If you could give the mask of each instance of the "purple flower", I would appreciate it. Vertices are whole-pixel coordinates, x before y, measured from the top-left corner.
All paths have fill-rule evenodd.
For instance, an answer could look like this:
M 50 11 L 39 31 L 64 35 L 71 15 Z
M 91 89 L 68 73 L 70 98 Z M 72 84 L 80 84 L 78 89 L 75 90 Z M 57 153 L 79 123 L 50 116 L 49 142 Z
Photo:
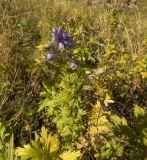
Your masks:
M 66 32 L 64 32 L 63 35 L 64 40 L 69 41 L 67 40 L 71 39 L 71 36 Z
M 75 45 L 75 43 L 72 39 L 70 35 L 66 32 L 64 32 L 64 27 L 63 26 L 61 27 L 57 30 L 56 28 L 53 28 L 52 33 L 52 42 L 56 44 L 58 44 L 59 49 L 62 51 L 63 51 L 65 47 L 69 48 L 73 48 Z
M 63 33 L 64 35 L 64 27 L 63 26 L 59 28 L 57 33 L 58 35 L 58 43 L 65 41 L 64 40 Z
M 78 62 L 74 60 L 73 59 L 70 63 L 70 67 L 73 69 L 76 69 L 78 65 Z
M 62 51 L 64 51 L 64 46 L 60 41 L 59 45 L 59 49 Z
M 47 61 L 52 61 L 53 60 L 55 56 L 53 52 L 49 52 L 51 53 L 48 53 L 46 57 Z

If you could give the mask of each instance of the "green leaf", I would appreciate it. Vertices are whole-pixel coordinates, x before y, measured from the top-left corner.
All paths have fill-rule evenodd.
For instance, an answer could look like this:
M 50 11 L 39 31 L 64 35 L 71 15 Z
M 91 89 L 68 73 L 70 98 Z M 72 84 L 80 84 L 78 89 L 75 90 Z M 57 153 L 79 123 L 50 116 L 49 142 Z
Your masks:
M 144 109 L 136 105 L 134 109 L 134 114 L 137 119 L 139 116 L 144 116 L 145 114 L 145 113 Z
M 46 127 L 42 127 L 40 136 L 40 141 L 31 141 L 31 143 L 23 146 L 23 148 L 19 147 L 16 150 L 16 155 L 17 157 L 21 157 L 22 160 L 57 160 L 61 159 L 64 160 L 75 160 L 82 154 L 78 151 L 79 152 L 73 151 L 69 151 L 71 150 L 62 153 L 62 151 L 59 151 L 59 147 L 58 142 L 59 144 L 58 136 L 56 135 L 51 136 L 53 135 L 47 133 L 47 129 L 44 128 Z
M 111 119 L 114 123 L 116 125 L 120 125 L 122 121 L 122 120 L 119 116 L 115 115 L 114 114 L 111 118 Z
M 41 132 L 41 138 L 40 139 L 41 143 L 45 146 L 46 150 L 50 153 L 54 152 L 58 150 L 58 139 L 57 135 L 50 136 L 52 135 L 48 134 L 47 133 L 47 129 L 44 128 L 46 127 L 42 127 Z
M 122 125 L 127 126 L 128 126 L 127 120 L 123 117 L 121 120 L 122 120 Z
M 143 138 L 143 143 L 147 148 L 147 138 Z
M 41 131 L 41 135 L 39 143 L 38 141 L 31 141 L 31 144 L 24 145 L 24 148 L 22 148 L 18 147 L 16 151 L 16 155 L 21 157 L 21 158 L 25 160 L 29 159 L 42 160 L 46 160 L 50 158 L 50 157 L 52 158 L 56 157 L 56 153 L 58 150 L 58 139 L 57 135 L 50 136 L 52 135 L 48 134 L 47 133 L 47 129 L 44 128 L 46 127 L 42 127 Z
M 141 72 L 142 78 L 147 78 L 147 72 Z
M 71 150 L 64 152 L 60 155 L 60 158 L 62 158 L 62 160 L 77 160 L 77 158 L 81 156 L 81 154 L 78 150 L 77 152 L 75 151 L 69 151 Z
M 106 94 L 106 96 L 104 102 L 105 106 L 108 106 L 109 103 L 114 103 L 114 100 L 112 100 L 109 94 Z

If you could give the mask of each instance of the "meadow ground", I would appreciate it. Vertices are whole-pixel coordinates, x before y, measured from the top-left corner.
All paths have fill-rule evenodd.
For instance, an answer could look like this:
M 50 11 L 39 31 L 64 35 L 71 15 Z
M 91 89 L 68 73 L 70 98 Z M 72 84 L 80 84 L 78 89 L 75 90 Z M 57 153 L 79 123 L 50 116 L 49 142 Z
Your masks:
M 147 154 L 147 65 L 147 0 L 137 0 L 137 6 L 123 7 L 118 2 L 111 5 L 106 4 L 100 5 L 95 2 L 93 6 L 90 1 L 74 0 L 0 0 L 0 104 L 0 160 L 49 160 L 47 159 L 63 160 L 146 160 Z

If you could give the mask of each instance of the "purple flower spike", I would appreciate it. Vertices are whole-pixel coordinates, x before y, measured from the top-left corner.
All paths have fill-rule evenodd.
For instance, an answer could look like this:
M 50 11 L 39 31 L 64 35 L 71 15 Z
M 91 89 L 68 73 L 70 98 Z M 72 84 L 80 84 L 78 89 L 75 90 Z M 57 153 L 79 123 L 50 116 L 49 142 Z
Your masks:
M 71 36 L 66 32 L 64 32 L 64 27 L 63 26 L 58 29 L 54 28 L 53 27 L 52 34 L 52 41 L 53 43 L 58 45 L 59 48 L 62 52 L 65 48 L 69 48 L 70 49 L 74 47 L 75 46 L 75 42 L 73 41 Z
M 78 65 L 78 62 L 74 60 L 70 62 L 70 66 L 72 69 L 76 69 Z
M 49 52 L 51 53 L 48 53 L 46 58 L 48 62 L 49 61 L 52 61 L 53 60 L 55 56 L 53 52 Z

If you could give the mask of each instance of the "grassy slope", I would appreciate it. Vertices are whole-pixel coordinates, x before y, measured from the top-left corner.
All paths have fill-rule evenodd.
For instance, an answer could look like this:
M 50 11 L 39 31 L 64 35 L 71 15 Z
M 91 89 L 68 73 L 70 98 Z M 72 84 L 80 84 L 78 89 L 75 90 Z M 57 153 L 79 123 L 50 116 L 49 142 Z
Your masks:
M 147 0 L 138 0 L 138 4 L 140 9 L 143 14 L 144 12 L 144 16 L 147 18 Z
M 147 34 L 147 0 L 138 0 L 138 6 L 139 10 L 141 13 L 141 19 L 142 23 L 145 33 L 146 36 Z
M 138 4 L 139 10 L 140 11 L 142 15 L 141 16 L 143 19 L 143 21 L 144 19 L 147 25 L 147 0 L 138 0 Z

